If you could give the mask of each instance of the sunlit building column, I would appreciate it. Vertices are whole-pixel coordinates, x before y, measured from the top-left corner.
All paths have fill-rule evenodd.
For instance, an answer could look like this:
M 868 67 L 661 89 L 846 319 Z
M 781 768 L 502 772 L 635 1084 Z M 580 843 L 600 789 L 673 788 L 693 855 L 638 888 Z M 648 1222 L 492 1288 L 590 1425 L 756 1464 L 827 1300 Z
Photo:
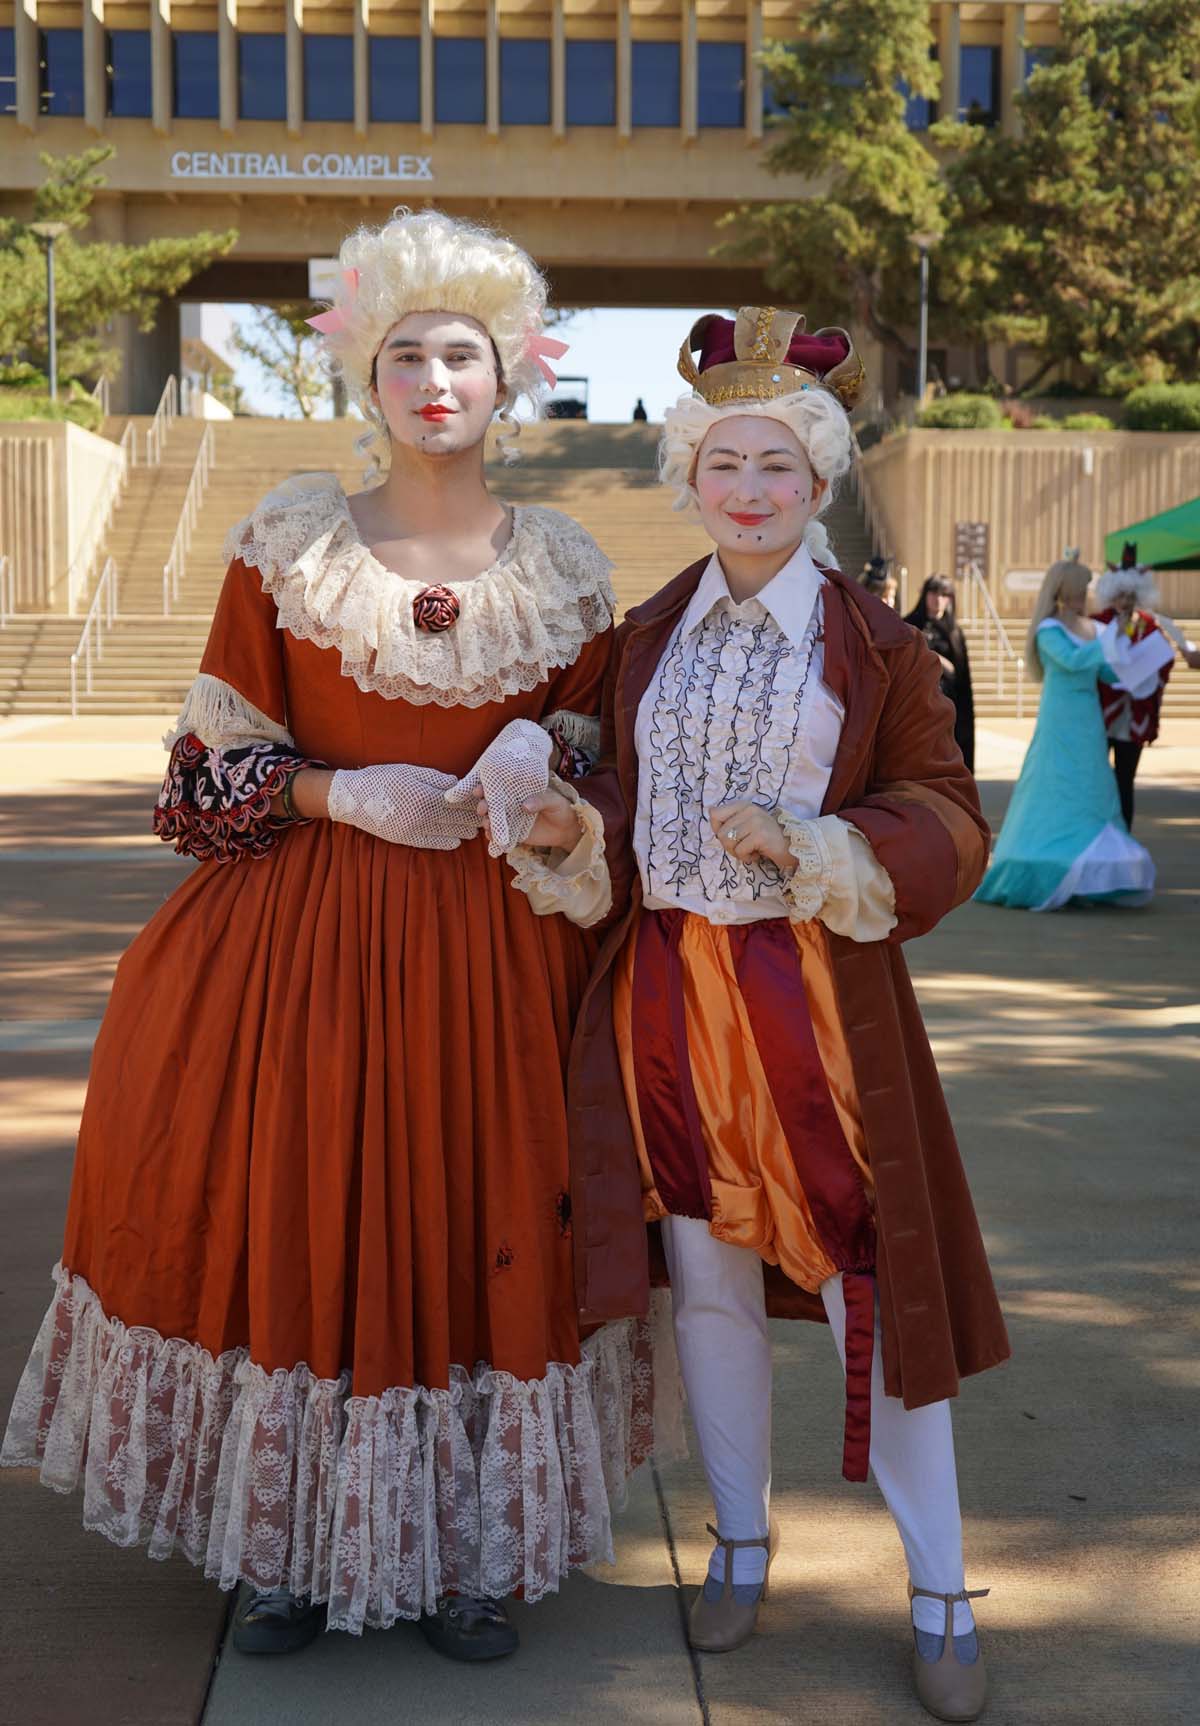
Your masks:
M 941 5 L 938 23 L 938 38 L 941 85 L 938 111 L 941 118 L 957 118 L 960 105 L 960 71 L 961 49 L 960 6 L 956 3 Z
M 238 65 L 237 0 L 219 0 L 218 32 L 219 125 L 222 132 L 232 133 L 237 126 L 238 93 Z
M 303 62 L 303 0 L 287 0 L 286 25 L 286 123 L 289 134 L 299 135 L 302 130 L 304 117 Z
M 39 107 L 39 63 L 37 29 L 37 0 L 16 0 L 14 12 L 14 39 L 17 123 L 23 130 L 32 131 L 36 130 Z
M 173 82 L 171 12 L 171 0 L 151 0 L 151 102 L 152 124 L 157 133 L 165 135 L 172 130 L 172 88 Z
M 763 135 L 763 104 L 764 98 L 763 75 L 758 59 L 764 45 L 762 0 L 747 0 L 746 8 L 745 81 L 745 119 L 747 138 L 753 141 L 760 140 Z
M 566 135 L 566 57 L 565 0 L 553 0 L 552 13 L 551 58 L 551 118 L 553 136 L 560 138 Z
M 369 123 L 369 0 L 355 0 L 353 20 L 354 128 L 356 135 L 366 135 Z
M 698 131 L 698 49 L 697 0 L 681 0 L 682 16 L 680 65 L 681 69 L 681 129 L 685 141 L 696 139 Z
M 485 30 L 486 130 L 491 135 L 497 135 L 500 128 L 500 51 L 498 9 L 497 0 L 487 0 Z
M 104 13 L 105 0 L 84 0 L 82 13 L 83 45 L 84 119 L 89 130 L 99 133 L 104 130 L 107 105 L 106 37 Z
M 421 0 L 420 100 L 421 132 L 430 137 L 434 130 L 434 0 Z
M 1020 123 L 1014 95 L 1024 86 L 1024 52 L 1025 8 L 1024 4 L 1010 4 L 1004 8 L 1001 62 L 1001 128 L 1006 135 L 1014 136 L 1019 132 Z
M 617 0 L 617 43 L 616 62 L 617 84 L 616 100 L 618 137 L 628 140 L 632 134 L 632 44 L 630 0 Z

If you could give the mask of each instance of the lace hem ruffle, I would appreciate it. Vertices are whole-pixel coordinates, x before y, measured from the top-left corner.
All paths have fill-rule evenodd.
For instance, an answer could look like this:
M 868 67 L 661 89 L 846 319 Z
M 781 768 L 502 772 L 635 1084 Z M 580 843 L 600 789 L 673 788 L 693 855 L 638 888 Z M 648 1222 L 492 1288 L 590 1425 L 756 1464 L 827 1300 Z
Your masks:
M 584 645 L 610 625 L 615 605 L 608 559 L 582 527 L 565 515 L 545 508 L 515 507 L 511 542 L 490 569 L 454 588 L 461 610 L 455 627 L 434 635 L 416 628 L 412 603 L 424 586 L 387 569 L 362 542 L 340 485 L 333 474 L 297 478 L 274 490 L 228 537 L 225 554 L 259 570 L 264 590 L 274 596 L 280 624 L 297 638 L 340 651 L 343 671 L 361 690 L 419 705 L 476 707 L 533 690 L 554 670 L 573 663 Z
M 776 815 L 783 829 L 796 864 L 794 871 L 783 883 L 782 890 L 791 921 L 806 921 L 819 916 L 829 894 L 833 877 L 833 858 L 818 820 L 797 818 L 782 810 L 777 810 Z
M 83 1524 L 121 1546 L 146 1545 L 151 1558 L 164 1559 L 177 1549 L 222 1586 L 286 1587 L 329 1606 L 329 1625 L 355 1634 L 431 1611 L 438 1596 L 452 1590 L 500 1598 L 521 1587 L 530 1603 L 555 1590 L 571 1568 L 612 1557 L 610 1506 L 642 1460 L 682 1452 L 681 1400 L 667 1296 L 659 1292 L 649 1318 L 608 1324 L 584 1342 L 580 1365 L 550 1364 L 543 1379 L 523 1381 L 485 1365 L 453 1368 L 450 1389 L 394 1388 L 372 1397 L 350 1395 L 349 1376 L 318 1380 L 304 1364 L 269 1373 L 239 1348 L 214 1358 L 200 1346 L 107 1316 L 88 1282 L 57 1266 L 57 1289 L 15 1396 L 0 1464 L 39 1467 L 41 1482 L 64 1494 L 84 1485 Z

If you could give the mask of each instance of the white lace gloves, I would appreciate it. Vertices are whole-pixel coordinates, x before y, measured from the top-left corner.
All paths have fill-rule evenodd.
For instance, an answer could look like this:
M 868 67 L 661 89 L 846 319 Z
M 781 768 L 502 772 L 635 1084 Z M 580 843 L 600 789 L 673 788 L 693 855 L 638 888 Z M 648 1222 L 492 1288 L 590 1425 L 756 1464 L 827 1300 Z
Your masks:
M 481 830 L 477 805 L 482 796 L 487 805 L 492 835 L 489 848 L 492 857 L 502 856 L 529 836 L 537 817 L 521 805 L 547 791 L 553 742 L 547 732 L 530 720 L 516 720 L 507 725 L 486 749 L 473 769 L 462 778 L 420 766 L 398 763 L 334 772 L 328 796 L 329 819 L 353 825 L 390 843 L 437 850 L 453 850 Z
M 453 850 L 480 830 L 480 821 L 473 803 L 469 806 L 449 805 L 446 793 L 457 784 L 453 775 L 420 766 L 399 763 L 374 765 L 354 770 L 336 770 L 328 794 L 329 819 L 347 823 L 390 843 L 443 851 Z
M 478 826 L 475 810 L 481 795 L 486 803 L 491 828 L 490 855 L 498 858 L 528 838 L 537 816 L 521 807 L 527 801 L 538 797 L 548 789 L 553 742 L 548 733 L 535 723 L 524 719 L 511 721 L 486 749 L 473 769 L 446 792 L 446 803 L 464 813 L 469 809 Z

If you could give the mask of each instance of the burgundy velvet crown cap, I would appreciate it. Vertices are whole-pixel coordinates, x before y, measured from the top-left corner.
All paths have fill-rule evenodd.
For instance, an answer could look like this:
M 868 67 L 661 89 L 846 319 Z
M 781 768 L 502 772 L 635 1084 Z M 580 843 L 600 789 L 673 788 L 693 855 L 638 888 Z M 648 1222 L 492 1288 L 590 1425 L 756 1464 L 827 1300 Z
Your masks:
M 680 352 L 679 372 L 711 406 L 739 400 L 767 400 L 815 387 L 827 389 L 849 409 L 858 397 L 866 372 L 846 330 L 830 327 L 809 335 L 803 313 L 770 307 L 742 307 L 735 320 L 711 313 L 696 321 Z

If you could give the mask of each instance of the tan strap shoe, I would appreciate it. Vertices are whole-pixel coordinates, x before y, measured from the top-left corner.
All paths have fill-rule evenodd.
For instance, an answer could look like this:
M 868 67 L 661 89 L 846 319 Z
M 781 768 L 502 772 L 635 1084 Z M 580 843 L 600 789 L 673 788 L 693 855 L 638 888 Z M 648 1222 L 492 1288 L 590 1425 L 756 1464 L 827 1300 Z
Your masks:
M 935 1660 L 926 1660 L 914 1645 L 913 1666 L 916 1693 L 924 1708 L 935 1717 L 945 1722 L 970 1722 L 979 1718 L 986 1704 L 987 1688 L 986 1669 L 976 1633 L 976 1658 L 970 1662 L 961 1661 L 956 1650 L 953 1624 L 955 1602 L 985 1597 L 991 1590 L 960 1591 L 956 1594 L 940 1594 L 910 1584 L 908 1589 L 909 1601 L 918 1596 L 943 1601 L 945 1618 L 941 1656 Z
M 731 1651 L 746 1642 L 754 1632 L 760 1603 L 768 1598 L 770 1569 L 779 1544 L 779 1528 L 772 1518 L 768 1537 L 740 1540 L 726 1539 L 709 1523 L 706 1530 L 724 1550 L 724 1576 L 719 1595 L 710 1597 L 708 1589 L 713 1580 L 707 1577 L 690 1609 L 687 1638 L 694 1649 L 714 1653 Z M 755 1547 L 767 1549 L 767 1563 L 761 1584 L 734 1584 L 733 1557 L 736 1550 Z

